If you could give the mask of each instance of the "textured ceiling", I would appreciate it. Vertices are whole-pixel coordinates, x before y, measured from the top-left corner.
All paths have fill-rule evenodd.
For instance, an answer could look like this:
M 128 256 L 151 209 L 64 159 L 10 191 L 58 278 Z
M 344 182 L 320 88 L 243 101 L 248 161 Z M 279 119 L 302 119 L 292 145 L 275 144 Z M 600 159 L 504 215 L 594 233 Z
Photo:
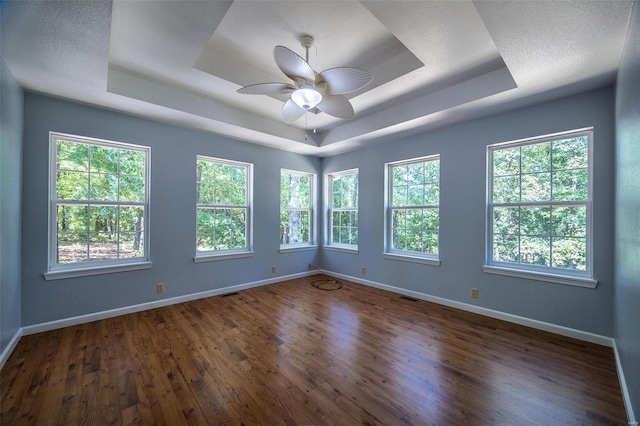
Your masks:
M 52 1 L 6 0 L 0 5 L 2 54 L 18 81 L 27 89 L 118 110 L 296 152 L 320 156 L 331 155 L 499 111 L 562 96 L 613 82 L 619 62 L 631 10 L 632 0 L 610 1 L 297 1 L 124 1 Z M 323 113 L 308 113 L 291 125 L 284 124 L 281 117 L 282 98 L 237 94 L 239 86 L 264 82 L 289 82 L 273 61 L 273 46 L 283 45 L 305 57 L 299 39 L 305 33 L 313 36 L 316 44 L 309 52 L 309 64 L 317 71 L 335 67 L 358 67 L 372 72 L 375 81 L 349 96 L 357 115 L 351 120 L 338 119 Z

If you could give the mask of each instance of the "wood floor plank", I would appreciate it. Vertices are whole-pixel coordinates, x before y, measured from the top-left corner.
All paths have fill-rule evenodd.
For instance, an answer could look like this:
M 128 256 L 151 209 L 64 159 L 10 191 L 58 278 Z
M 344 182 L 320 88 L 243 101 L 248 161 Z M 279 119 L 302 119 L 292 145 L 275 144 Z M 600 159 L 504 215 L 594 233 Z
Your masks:
M 321 291 L 310 284 L 326 277 L 317 275 L 242 291 L 227 297 L 213 297 L 23 337 L 0 373 L 0 425 L 64 425 L 87 424 L 144 425 L 328 424 L 505 425 L 625 425 L 626 421 L 612 349 L 422 301 L 410 301 L 392 293 L 348 282 L 338 291 Z

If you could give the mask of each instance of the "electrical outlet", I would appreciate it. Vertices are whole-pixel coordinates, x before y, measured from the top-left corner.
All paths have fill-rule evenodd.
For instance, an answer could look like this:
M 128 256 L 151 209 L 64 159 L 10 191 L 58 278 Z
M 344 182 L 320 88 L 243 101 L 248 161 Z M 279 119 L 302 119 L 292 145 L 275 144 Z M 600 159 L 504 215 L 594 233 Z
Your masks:
M 276 273 L 276 266 L 272 266 L 271 268 L 271 272 L 274 273 Z
M 471 298 L 478 298 L 478 289 L 476 288 L 471 288 Z
M 366 269 L 363 265 L 363 267 L 361 267 L 361 274 L 365 274 L 366 273 Z
M 163 283 L 157 283 L 157 285 L 156 289 L 157 293 L 162 293 L 164 292 L 164 288 L 165 284 Z

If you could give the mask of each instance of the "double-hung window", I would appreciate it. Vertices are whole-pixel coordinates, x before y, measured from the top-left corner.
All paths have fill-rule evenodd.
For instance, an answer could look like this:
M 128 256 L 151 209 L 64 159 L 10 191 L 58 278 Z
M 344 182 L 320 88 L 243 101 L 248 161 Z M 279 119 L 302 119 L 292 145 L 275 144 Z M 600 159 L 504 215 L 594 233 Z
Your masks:
M 485 271 L 542 279 L 554 282 L 592 287 L 596 284 L 592 276 L 591 241 L 591 179 L 592 173 L 591 150 L 593 134 L 592 128 L 530 139 L 491 145 L 488 149 L 487 256 Z
M 50 139 L 49 267 L 45 277 L 51 279 L 149 267 L 148 232 L 149 191 L 149 147 L 140 146 L 62 134 L 51 132 Z
M 425 157 L 386 164 L 386 209 L 385 224 L 386 230 L 385 255 L 396 259 L 439 265 L 439 206 L 440 184 L 440 162 L 439 155 Z
M 282 169 L 281 175 L 280 232 L 280 245 L 282 249 L 293 248 L 300 248 L 313 245 L 315 243 L 314 228 L 314 179 L 315 175 L 310 173 L 301 172 Z
M 196 262 L 231 257 L 243 257 L 251 254 L 252 194 L 252 180 L 253 164 L 201 156 L 197 156 L 196 163 Z
M 358 246 L 358 169 L 340 172 L 330 173 L 327 178 L 328 197 L 330 204 L 328 215 L 329 231 L 329 246 L 339 247 L 343 247 L 348 249 L 357 250 Z

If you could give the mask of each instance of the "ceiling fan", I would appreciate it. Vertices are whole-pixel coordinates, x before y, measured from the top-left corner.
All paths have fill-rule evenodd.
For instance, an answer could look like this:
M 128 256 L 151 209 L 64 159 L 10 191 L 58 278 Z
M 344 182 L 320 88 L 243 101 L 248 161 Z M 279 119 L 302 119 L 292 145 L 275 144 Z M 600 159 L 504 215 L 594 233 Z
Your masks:
M 274 51 L 275 62 L 283 73 L 293 81 L 293 83 L 260 83 L 239 88 L 237 92 L 243 94 L 272 95 L 291 95 L 282 108 L 282 115 L 285 123 L 290 124 L 294 122 L 308 111 L 313 112 L 320 111 L 339 118 L 350 119 L 354 117 L 353 107 L 347 98 L 342 95 L 359 90 L 373 80 L 372 75 L 367 71 L 355 68 L 340 67 L 328 69 L 319 73 L 315 72 L 309 64 L 309 48 L 313 46 L 314 38 L 305 34 L 301 39 L 301 44 L 306 50 L 306 60 L 291 50 L 283 46 L 275 46 Z

